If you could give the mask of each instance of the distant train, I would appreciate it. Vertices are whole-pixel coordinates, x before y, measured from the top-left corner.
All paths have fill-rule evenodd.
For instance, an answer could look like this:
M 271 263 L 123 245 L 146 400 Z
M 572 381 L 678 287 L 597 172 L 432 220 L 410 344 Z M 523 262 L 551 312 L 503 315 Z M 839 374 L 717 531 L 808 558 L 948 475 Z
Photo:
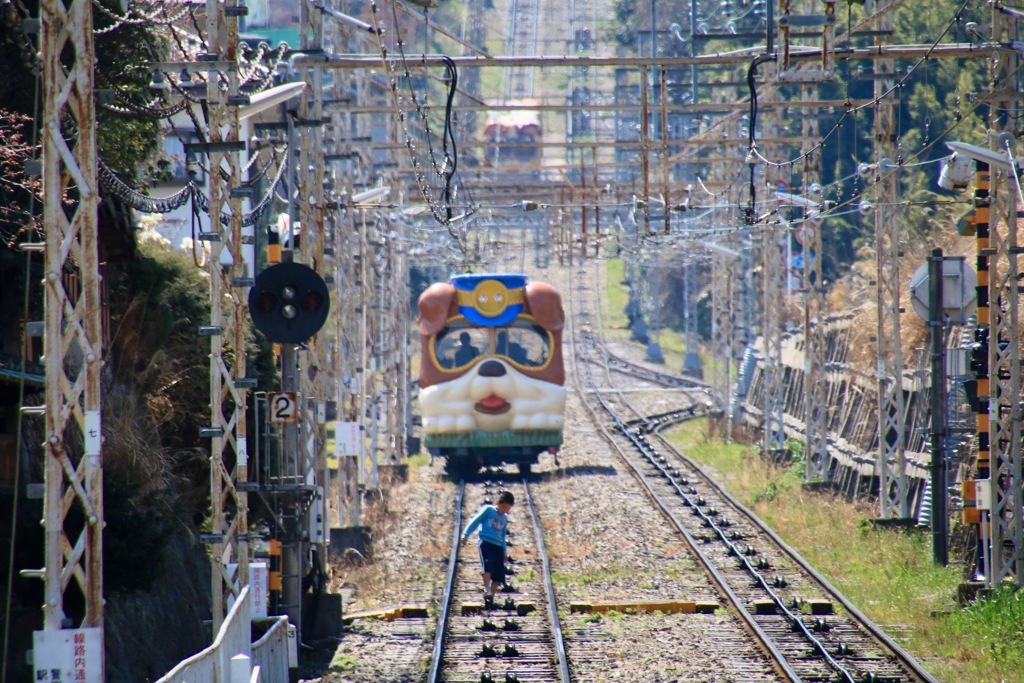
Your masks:
M 488 465 L 517 464 L 521 473 L 528 473 L 543 452 L 557 453 L 562 443 L 566 390 L 561 338 L 565 320 L 560 294 L 549 283 L 528 282 L 526 274 L 456 274 L 446 283 L 433 283 L 419 298 L 419 327 L 422 343 L 420 391 L 424 445 L 432 455 L 446 457 L 446 470 L 453 476 L 469 475 Z
M 515 108 L 511 110 L 492 111 L 488 113 L 483 136 L 490 144 L 485 158 L 488 165 L 506 172 L 535 173 L 540 171 L 542 158 L 540 145 L 542 134 L 539 111 L 535 109 L 540 103 L 535 100 L 511 100 L 507 104 Z

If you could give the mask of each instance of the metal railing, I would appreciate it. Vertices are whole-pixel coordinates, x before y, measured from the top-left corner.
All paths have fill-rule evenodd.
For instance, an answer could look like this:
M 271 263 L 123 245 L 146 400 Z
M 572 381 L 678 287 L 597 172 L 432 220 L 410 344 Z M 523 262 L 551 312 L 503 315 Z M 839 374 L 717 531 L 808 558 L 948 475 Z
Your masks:
M 223 623 L 213 643 L 202 651 L 184 660 L 156 682 L 159 683 L 228 683 L 231 679 L 231 659 L 239 655 L 250 657 L 254 674 L 251 680 L 269 683 L 287 683 L 289 676 L 289 637 L 287 616 L 273 617 L 274 624 L 255 643 L 251 642 L 252 620 L 252 605 L 247 585 L 242 590 Z

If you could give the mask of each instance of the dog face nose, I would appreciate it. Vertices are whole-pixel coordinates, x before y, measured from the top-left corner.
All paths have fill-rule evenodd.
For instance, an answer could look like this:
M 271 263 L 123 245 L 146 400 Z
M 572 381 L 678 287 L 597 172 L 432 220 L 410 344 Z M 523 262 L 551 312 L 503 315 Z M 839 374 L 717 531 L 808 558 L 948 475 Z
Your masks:
M 478 373 L 480 376 L 489 377 L 497 377 L 504 376 L 506 372 L 505 366 L 501 363 L 495 360 L 487 360 L 480 367 Z

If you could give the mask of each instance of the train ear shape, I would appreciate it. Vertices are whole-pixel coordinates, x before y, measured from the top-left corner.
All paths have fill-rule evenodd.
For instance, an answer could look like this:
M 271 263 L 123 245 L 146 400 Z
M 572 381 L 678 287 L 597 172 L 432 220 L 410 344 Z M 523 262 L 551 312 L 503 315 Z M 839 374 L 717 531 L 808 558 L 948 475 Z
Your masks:
M 426 289 L 421 295 L 418 301 L 420 313 L 418 322 L 421 335 L 431 335 L 439 331 L 444 327 L 455 299 L 456 293 L 455 287 L 447 283 L 435 283 Z
M 537 282 L 528 284 L 526 288 L 526 299 L 528 311 L 544 329 L 554 332 L 563 330 L 565 318 L 560 296 L 553 286 L 546 283 Z

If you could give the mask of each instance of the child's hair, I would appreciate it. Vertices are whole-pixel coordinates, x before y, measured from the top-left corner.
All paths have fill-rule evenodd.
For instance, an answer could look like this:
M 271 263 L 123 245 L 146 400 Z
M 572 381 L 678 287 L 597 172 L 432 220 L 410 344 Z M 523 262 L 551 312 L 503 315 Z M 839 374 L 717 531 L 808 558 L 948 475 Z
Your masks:
M 514 496 L 511 492 L 507 491 L 503 491 L 499 496 L 496 503 L 506 503 L 513 506 L 515 501 Z

